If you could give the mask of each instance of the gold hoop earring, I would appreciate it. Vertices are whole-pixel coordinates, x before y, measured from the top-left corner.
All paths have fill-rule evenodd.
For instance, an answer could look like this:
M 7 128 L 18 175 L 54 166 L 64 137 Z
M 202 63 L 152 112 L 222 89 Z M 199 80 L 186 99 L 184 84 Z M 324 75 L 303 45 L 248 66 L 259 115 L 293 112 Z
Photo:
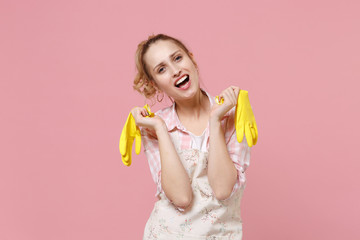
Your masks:
M 174 101 L 169 95 L 168 97 L 173 104 L 174 102 Z
M 159 91 L 161 94 L 162 96 L 160 101 L 159 98 L 159 94 L 157 94 L 157 101 L 160 102 L 163 100 L 164 96 L 164 92 L 160 91 Z

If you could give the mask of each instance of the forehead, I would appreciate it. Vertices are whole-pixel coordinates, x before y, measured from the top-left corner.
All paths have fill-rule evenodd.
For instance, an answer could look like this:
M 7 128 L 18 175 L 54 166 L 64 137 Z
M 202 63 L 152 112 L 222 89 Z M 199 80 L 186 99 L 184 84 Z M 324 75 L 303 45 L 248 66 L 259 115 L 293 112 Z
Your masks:
M 172 54 L 178 50 L 182 50 L 179 46 L 172 41 L 168 40 L 158 40 L 158 41 L 150 45 L 149 49 L 147 51 L 144 56 L 144 59 L 147 64 L 151 67 L 155 66 L 161 62 L 164 61 L 168 60 L 171 54 Z

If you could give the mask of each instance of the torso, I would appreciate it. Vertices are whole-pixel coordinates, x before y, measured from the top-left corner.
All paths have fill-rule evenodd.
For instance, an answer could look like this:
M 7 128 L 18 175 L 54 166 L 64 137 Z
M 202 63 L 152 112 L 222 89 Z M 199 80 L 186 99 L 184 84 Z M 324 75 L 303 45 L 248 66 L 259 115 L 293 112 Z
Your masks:
M 144 232 L 143 240 L 167 240 L 171 239 L 204 240 L 214 239 L 223 240 L 238 240 L 242 239 L 242 223 L 240 211 L 240 203 L 243 192 L 243 188 L 238 189 L 232 196 L 232 197 L 222 201 L 218 200 L 213 193 L 207 177 L 208 155 L 208 139 L 205 149 L 195 149 L 187 138 L 180 141 L 183 131 L 173 127 L 174 124 L 171 124 L 170 136 L 181 161 L 191 181 L 191 186 L 193 190 L 193 197 L 191 205 L 185 211 L 181 211 L 168 200 L 164 192 L 160 192 L 159 199 L 155 204 L 154 208 L 146 224 Z M 180 128 L 184 127 L 189 132 L 196 136 L 200 136 L 207 130 L 211 108 L 210 101 L 198 119 L 189 117 L 184 119 L 177 115 L 178 119 L 181 123 Z M 167 111 L 172 111 L 173 109 L 167 107 Z M 168 112 L 162 112 L 168 117 Z

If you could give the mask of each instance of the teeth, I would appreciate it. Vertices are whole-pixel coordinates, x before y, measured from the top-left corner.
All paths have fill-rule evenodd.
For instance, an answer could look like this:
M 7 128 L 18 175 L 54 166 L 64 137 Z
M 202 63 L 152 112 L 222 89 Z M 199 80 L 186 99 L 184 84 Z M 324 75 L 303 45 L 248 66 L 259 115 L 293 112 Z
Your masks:
M 175 85 L 178 85 L 184 81 L 186 81 L 184 80 L 188 77 L 187 76 L 186 74 L 185 76 L 178 80 Z

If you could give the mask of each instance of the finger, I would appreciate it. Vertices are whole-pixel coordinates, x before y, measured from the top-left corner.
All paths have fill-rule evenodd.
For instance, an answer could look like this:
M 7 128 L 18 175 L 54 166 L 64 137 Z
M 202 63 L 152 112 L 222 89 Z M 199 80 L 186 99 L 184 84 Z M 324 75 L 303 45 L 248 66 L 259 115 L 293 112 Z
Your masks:
M 255 145 L 254 142 L 255 144 L 256 135 L 256 131 L 253 125 L 251 123 L 250 128 L 253 141 L 253 145 Z
M 135 136 L 135 150 L 136 154 L 140 154 L 141 148 L 141 133 L 139 129 L 140 128 L 137 128 Z
M 125 165 L 130 166 L 131 164 L 132 148 L 133 142 L 133 138 L 130 137 L 128 140 L 127 149 L 126 148 L 126 153 L 123 157 L 123 161 Z
M 252 147 L 253 145 L 253 141 L 252 134 L 251 132 L 249 123 L 246 123 L 245 126 L 245 134 L 247 141 L 249 147 Z
M 233 105 L 236 105 L 237 97 L 237 96 L 233 88 L 229 91 L 231 93 L 229 94 L 233 97 L 231 97 Z
M 256 122 L 252 123 L 254 124 L 255 134 L 256 137 L 255 138 L 253 144 L 255 145 L 257 143 L 258 135 L 258 131 Z
M 233 89 L 235 94 L 235 98 L 238 99 L 238 96 L 240 92 L 240 88 L 236 87 Z
M 236 122 L 240 122 L 240 119 L 242 115 L 243 107 L 240 101 L 241 96 L 241 92 L 240 92 L 238 97 L 237 100 L 235 112 L 236 112 L 235 116 L 235 120 Z
M 232 86 L 234 85 L 230 86 L 233 90 L 238 89 L 240 88 L 237 86 Z
M 234 106 L 235 104 L 235 99 L 233 95 L 233 91 L 230 89 L 228 89 L 228 90 L 224 92 L 225 97 L 225 101 L 226 100 L 228 105 Z
M 126 154 L 127 146 L 128 143 L 127 140 L 129 133 L 129 123 L 130 125 L 132 115 L 130 114 L 129 114 L 125 124 L 122 131 L 120 139 L 119 148 L 120 148 L 120 152 L 123 156 L 124 155 Z
M 227 101 L 227 96 L 225 95 L 225 91 L 222 91 L 220 95 L 219 94 L 219 98 L 222 102 L 227 104 L 228 100 Z
M 140 108 L 136 108 L 138 109 L 135 109 L 133 114 L 135 122 L 137 126 L 142 123 L 147 116 L 148 113 L 147 113 L 146 109 Z
M 230 86 L 229 89 L 231 89 L 235 94 L 237 98 L 238 93 L 240 90 L 240 88 L 236 86 Z
M 236 105 L 237 100 L 237 96 L 234 90 L 234 88 L 237 88 L 232 86 L 227 89 L 229 93 L 229 94 L 231 97 L 231 101 L 232 105 Z
M 142 108 L 141 111 L 141 115 L 144 117 L 148 116 L 148 113 L 146 109 Z
M 144 110 L 145 108 L 146 113 L 146 117 L 151 117 L 149 116 L 154 114 L 151 112 L 151 111 L 149 106 L 148 105 L 147 103 L 143 108 Z
M 236 129 L 237 139 L 240 144 L 243 140 L 244 132 L 244 125 L 245 125 L 244 121 L 239 120 L 236 124 Z

